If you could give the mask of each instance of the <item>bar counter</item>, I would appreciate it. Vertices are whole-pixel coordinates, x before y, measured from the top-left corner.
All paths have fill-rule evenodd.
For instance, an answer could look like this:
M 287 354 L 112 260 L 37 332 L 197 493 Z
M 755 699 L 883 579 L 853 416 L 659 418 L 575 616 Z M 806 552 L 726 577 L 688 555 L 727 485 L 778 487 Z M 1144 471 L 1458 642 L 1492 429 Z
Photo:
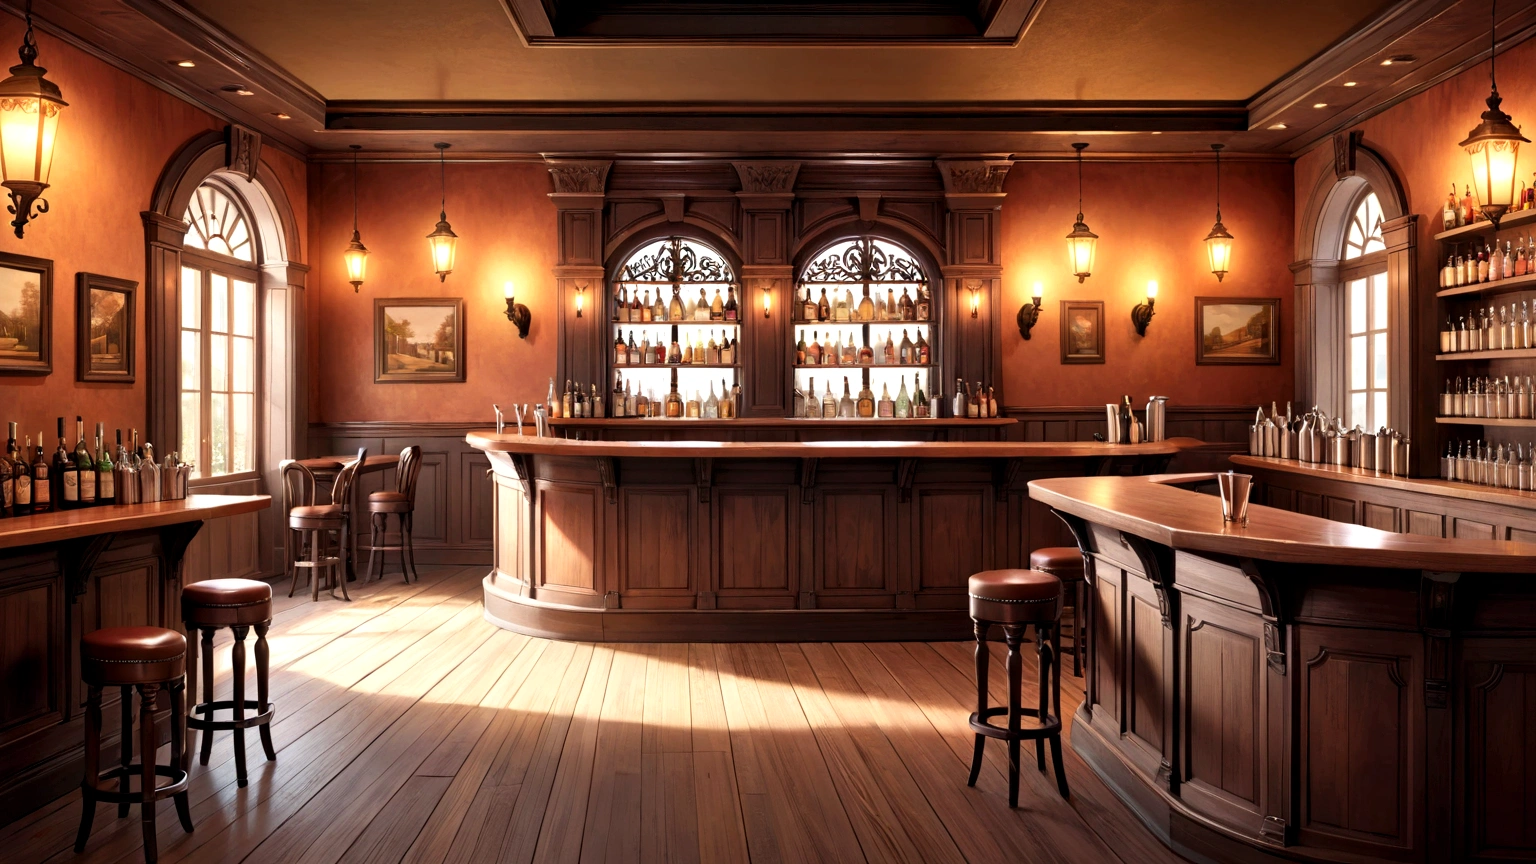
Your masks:
M 981 569 L 1021 566 L 1032 549 L 1069 538 L 1059 521 L 1029 502 L 1025 483 L 1034 478 L 1086 474 L 1137 474 L 1161 471 L 1176 454 L 1202 445 L 1191 438 L 1136 445 L 978 441 L 602 441 L 547 438 L 486 431 L 467 434 L 468 444 L 487 453 L 494 481 L 495 567 L 484 581 L 486 616 L 496 624 L 532 635 L 596 641 L 818 640 L 963 638 L 969 633 L 964 580 Z
M 1254 504 L 1247 525 L 1223 524 L 1220 499 L 1208 493 L 1214 474 L 1043 479 L 1030 483 L 1030 495 L 1068 523 L 1086 557 L 1090 604 L 1086 694 L 1072 727 L 1071 745 L 1167 845 L 1196 860 L 1287 861 L 1421 861 L 1530 860 L 1536 852 L 1528 827 L 1536 767 L 1530 696 L 1536 684 L 1536 544 L 1398 534 Z

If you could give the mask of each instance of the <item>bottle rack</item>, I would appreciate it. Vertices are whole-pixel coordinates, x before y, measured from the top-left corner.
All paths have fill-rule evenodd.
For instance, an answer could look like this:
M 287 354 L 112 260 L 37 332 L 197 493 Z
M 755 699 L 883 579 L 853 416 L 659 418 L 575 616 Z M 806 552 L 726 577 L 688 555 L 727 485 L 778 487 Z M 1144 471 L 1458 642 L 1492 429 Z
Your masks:
M 609 331 L 607 389 L 611 391 L 620 381 L 662 404 L 675 383 L 685 402 L 697 395 L 704 400 L 712 386 L 718 397 L 728 396 L 742 380 L 740 301 L 735 283 L 681 283 L 653 281 L 627 281 L 613 284 L 609 301 Z M 724 304 L 728 297 L 736 299 L 738 319 L 731 320 L 684 317 L 673 319 L 668 311 L 674 287 L 681 303 L 688 289 L 704 289 L 706 302 L 718 291 Z M 666 356 L 674 342 L 679 343 L 679 356 L 683 356 L 682 345 L 707 344 L 712 337 L 724 351 L 724 342 L 734 343 L 734 356 L 731 362 L 667 362 Z M 620 289 L 629 292 L 650 292 L 653 308 L 657 296 L 664 296 L 663 315 L 659 320 L 652 311 L 648 320 L 631 320 L 628 314 L 620 316 L 616 299 Z M 632 337 L 637 348 L 648 341 L 652 362 L 636 362 L 626 353 L 625 362 L 620 362 L 616 341 L 622 336 L 627 345 Z M 685 306 L 685 317 L 691 311 Z

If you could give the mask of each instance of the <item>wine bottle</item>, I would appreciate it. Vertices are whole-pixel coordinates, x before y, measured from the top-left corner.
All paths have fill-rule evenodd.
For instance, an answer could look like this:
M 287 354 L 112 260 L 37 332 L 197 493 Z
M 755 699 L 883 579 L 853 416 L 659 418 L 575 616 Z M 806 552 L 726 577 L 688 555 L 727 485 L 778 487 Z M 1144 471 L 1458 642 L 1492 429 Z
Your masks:
M 728 286 L 728 295 L 723 310 L 724 316 L 724 320 L 728 322 L 734 322 L 739 320 L 739 308 L 734 291 L 734 286 Z
M 72 479 L 69 475 L 73 472 L 74 463 L 69 455 L 69 451 L 66 443 L 63 416 L 57 419 L 58 445 L 53 455 L 52 473 L 51 477 L 56 505 L 62 509 L 72 509 L 80 506 L 77 473 Z
M 31 487 L 30 470 L 25 452 L 17 443 L 17 422 L 9 422 L 4 469 L 9 487 L 9 512 L 15 516 L 29 515 L 31 510 Z
M 804 339 L 803 329 L 798 332 L 798 340 L 796 345 L 795 364 L 801 366 L 806 365 L 807 359 L 807 345 Z
M 616 365 L 621 366 L 629 364 L 628 351 L 628 347 L 621 330 L 618 329 L 614 345 L 614 361 Z
M 952 416 L 956 418 L 962 418 L 967 416 L 968 412 L 967 408 L 968 398 L 964 391 L 965 386 L 962 379 L 957 378 L 955 392 L 952 398 Z
M 817 305 L 816 320 L 821 321 L 827 321 L 831 316 L 832 312 L 831 305 L 826 295 L 826 289 L 824 286 L 821 291 L 821 296 Z
M 77 478 L 79 502 L 82 507 L 95 505 L 97 497 L 95 464 L 84 438 L 83 418 L 77 415 L 77 441 L 73 454 Z
M 53 507 L 49 468 L 42 445 L 43 435 L 41 429 L 37 436 L 37 444 L 31 458 L 32 513 L 52 512 Z
M 96 486 L 98 503 L 105 505 L 116 503 L 114 468 L 104 437 L 104 423 L 98 422 L 96 429 Z M 118 440 L 121 441 L 121 431 L 118 429 Z
M 800 314 L 801 320 L 806 322 L 813 321 L 818 319 L 817 304 L 812 300 L 811 290 L 808 285 L 805 290 L 805 296 L 802 304 Z

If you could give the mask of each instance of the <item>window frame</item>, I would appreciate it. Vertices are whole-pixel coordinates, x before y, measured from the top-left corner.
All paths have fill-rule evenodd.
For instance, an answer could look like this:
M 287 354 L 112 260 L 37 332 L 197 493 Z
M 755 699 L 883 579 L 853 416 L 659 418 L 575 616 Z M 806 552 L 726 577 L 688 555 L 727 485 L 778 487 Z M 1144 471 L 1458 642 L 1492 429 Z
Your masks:
M 1383 393 L 1386 405 L 1385 414 L 1374 427 L 1364 429 L 1370 433 L 1382 426 L 1391 427 L 1392 395 L 1396 381 L 1391 373 L 1393 345 L 1398 337 L 1393 333 L 1391 307 L 1391 286 L 1388 280 L 1388 253 L 1385 247 L 1384 217 L 1379 198 L 1368 184 L 1360 190 L 1352 199 L 1339 241 L 1337 328 L 1340 343 L 1337 356 L 1343 357 L 1340 413 L 1350 428 L 1364 423 L 1352 415 L 1353 396 L 1360 392 L 1366 393 L 1368 417 L 1372 412 L 1371 405 L 1375 393 Z M 1383 247 L 1352 258 L 1345 258 L 1350 249 L 1349 233 L 1367 200 L 1376 197 L 1376 211 L 1383 227 L 1380 241 Z M 1363 392 L 1352 387 L 1351 376 L 1353 365 L 1352 340 L 1361 334 L 1367 338 L 1366 386 Z M 1365 282 L 1366 302 L 1366 325 L 1360 333 L 1354 333 L 1351 328 L 1350 285 L 1361 280 Z M 1384 388 L 1374 387 L 1376 359 L 1369 346 L 1377 333 L 1386 335 L 1387 384 Z M 1377 276 L 1383 281 L 1386 307 L 1377 314 L 1372 282 Z M 1371 326 L 1378 317 L 1386 322 L 1381 328 Z M 1367 246 L 1371 226 L 1365 226 L 1367 233 Z
M 180 334 L 192 328 L 182 327 L 183 274 L 187 269 L 199 272 L 199 419 L 199 451 L 195 459 L 188 460 L 199 467 L 199 473 L 188 482 L 193 486 L 210 486 L 254 480 L 261 476 L 264 440 L 261 419 L 261 405 L 254 396 L 262 392 L 264 366 L 265 324 L 261 309 L 261 267 L 262 251 L 252 215 L 242 196 L 215 177 L 208 177 L 197 187 L 211 186 L 232 201 L 244 223 L 253 248 L 253 260 L 249 261 L 189 245 L 183 247 L 177 277 L 178 306 L 175 313 L 177 338 L 177 409 L 178 425 L 175 446 L 180 448 L 184 427 L 181 406 L 182 394 L 188 392 L 181 385 Z M 213 392 L 209 385 L 212 358 L 211 295 L 214 274 L 225 276 L 232 299 L 234 281 L 248 282 L 252 287 L 251 331 L 252 351 L 252 402 L 250 435 L 251 467 L 247 470 L 216 474 L 205 473 L 212 465 L 211 427 Z M 226 358 L 227 392 L 233 396 L 233 349 Z M 245 338 L 234 335 L 232 306 L 228 313 L 228 339 Z M 233 429 L 232 418 L 225 419 Z M 233 413 L 233 401 L 227 411 Z

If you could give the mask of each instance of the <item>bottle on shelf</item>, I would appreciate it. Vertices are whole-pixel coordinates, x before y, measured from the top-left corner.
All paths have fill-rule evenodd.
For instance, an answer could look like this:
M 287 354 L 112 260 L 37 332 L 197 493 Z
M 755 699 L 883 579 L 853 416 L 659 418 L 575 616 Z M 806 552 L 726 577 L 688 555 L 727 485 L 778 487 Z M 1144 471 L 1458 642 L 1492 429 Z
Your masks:
M 795 347 L 795 359 L 794 361 L 797 366 L 803 366 L 807 364 L 807 357 L 808 347 L 804 337 L 804 332 L 801 328 L 798 333 L 798 340 Z
M 105 440 L 104 423 L 98 422 L 96 426 L 95 444 L 96 450 L 96 459 L 95 463 L 97 499 L 99 504 L 107 505 L 116 503 L 114 468 Z
M 70 455 L 65 438 L 64 417 L 59 417 L 57 421 L 58 444 L 53 456 L 51 477 L 56 505 L 61 509 L 72 509 L 80 507 L 78 472 L 74 471 L 74 462 Z
M 33 488 L 29 458 L 30 438 L 27 438 L 24 445 L 18 445 L 16 440 L 18 424 L 12 421 L 9 425 L 7 451 L 12 479 L 12 513 L 17 516 L 31 515 L 33 507 Z
M 1476 215 L 1475 202 L 1470 190 L 1470 185 L 1464 188 L 1464 194 L 1461 200 L 1462 220 L 1462 225 L 1472 225 L 1476 220 Z
M 834 292 L 835 296 L 835 302 L 833 306 L 833 320 L 840 322 L 848 322 L 852 314 L 847 294 Z
M 869 342 L 869 337 L 868 328 L 864 327 L 861 339 L 861 344 L 859 348 L 856 360 L 858 365 L 865 366 L 873 365 L 874 359 L 874 353 Z
M 734 285 L 728 287 L 728 296 L 723 308 L 724 320 L 728 322 L 734 322 L 739 320 L 739 309 L 734 290 Z
M 931 317 L 931 300 L 924 286 L 920 283 L 917 288 L 916 310 L 915 311 L 917 321 L 928 321 Z
M 701 418 L 702 412 L 702 401 L 697 390 L 695 389 L 693 396 L 686 401 L 685 406 L 685 417 L 694 419 Z
M 879 296 L 877 292 L 874 300 L 872 320 L 877 321 L 886 321 L 889 317 L 886 302 L 884 297 Z
M 821 401 L 821 417 L 825 419 L 835 418 L 837 414 L 837 401 L 832 392 L 830 385 L 830 379 L 826 384 L 826 389 Z
M 701 416 L 707 419 L 718 419 L 720 416 L 720 402 L 714 390 L 713 381 L 711 381 L 709 387 L 709 393 L 707 398 L 703 401 Z
M 670 418 L 683 418 L 684 406 L 681 395 L 678 391 L 677 372 L 673 369 L 670 390 L 666 397 L 665 408 L 665 417 Z
M 976 419 L 981 417 L 980 392 L 980 384 L 978 381 L 976 389 L 972 391 L 967 383 L 966 388 L 966 398 L 965 415 L 967 418 Z
M 737 361 L 737 340 L 733 337 L 726 337 L 724 345 L 721 352 L 721 362 L 726 365 L 734 365 Z
M 827 321 L 831 318 L 832 312 L 832 307 L 826 295 L 826 289 L 824 286 L 821 291 L 821 295 L 817 305 L 816 314 L 814 320 L 821 321 Z
M 988 386 L 988 411 L 987 416 L 990 418 L 996 418 L 1000 416 L 998 402 L 995 395 L 995 388 L 992 386 Z
M 651 321 L 662 322 L 667 320 L 666 308 L 662 301 L 662 290 L 658 287 L 655 293 L 654 301 L 651 310 Z
M 851 366 L 856 365 L 858 357 L 858 350 L 854 345 L 852 333 L 847 334 L 846 342 L 842 347 L 840 357 L 840 365 L 847 366 Z
M 1442 218 L 1443 230 L 1450 230 L 1458 226 L 1457 209 L 1454 188 L 1454 184 L 1443 209 Z
M 920 418 L 927 418 L 931 416 L 931 408 L 928 397 L 923 388 L 921 373 L 916 373 L 914 377 L 915 393 L 913 399 L 913 416 Z
M 806 358 L 806 364 L 813 366 L 823 365 L 823 347 L 819 344 L 817 331 L 813 331 L 812 336 L 812 341 L 807 349 Z
M 916 344 L 916 362 L 922 366 L 926 366 L 930 364 L 931 360 L 931 348 L 924 335 L 923 328 L 918 328 L 918 336 Z
M 630 361 L 628 355 L 628 346 L 624 339 L 622 330 L 618 330 L 615 340 L 614 347 L 614 360 L 615 364 L 621 366 L 628 365 Z
M 805 289 L 805 296 L 801 304 L 800 317 L 801 321 L 814 321 L 818 319 L 818 305 L 812 298 L 811 289 L 808 285 Z
M 959 418 L 968 416 L 970 400 L 963 379 L 957 378 L 955 392 L 952 398 L 952 417 Z
M 9 454 L 10 445 L 14 445 L 14 435 L 6 452 L 0 452 L 0 518 L 4 518 L 14 515 L 14 481 L 13 464 Z M 14 432 L 14 423 L 11 428 Z
M 95 505 L 97 497 L 95 463 L 89 451 L 84 436 L 83 418 L 77 415 L 77 441 L 73 455 L 78 485 L 78 499 L 81 507 Z
M 900 385 L 894 406 L 894 417 L 900 419 L 909 419 L 912 415 L 912 404 L 905 380 L 905 375 L 901 375 Z
M 869 286 L 866 284 L 863 289 L 863 293 L 857 308 L 857 320 L 865 322 L 874 320 L 875 310 L 875 306 L 871 299 L 869 291 Z
M 875 398 L 870 388 L 869 373 L 867 369 L 863 373 L 862 387 L 858 395 L 855 408 L 855 415 L 860 418 L 871 418 L 875 416 Z
M 560 417 L 560 403 L 557 396 L 553 377 L 549 377 L 549 383 L 548 392 L 546 400 L 546 406 L 549 418 Z M 62 443 L 62 425 L 61 427 L 61 445 Z
M 675 324 L 672 329 L 671 337 L 671 341 L 664 356 L 665 363 L 671 365 L 676 365 L 685 362 L 683 353 L 683 349 L 679 341 L 678 327 Z
M 43 448 L 43 434 L 40 429 L 37 436 L 37 443 L 30 459 L 30 467 L 32 494 L 32 512 L 37 513 L 51 512 L 53 506 L 49 467 Z
M 738 416 L 738 408 L 740 392 L 739 385 L 734 385 L 727 391 L 725 379 L 722 379 L 722 394 L 726 396 L 721 400 L 720 409 L 720 418 L 725 419 L 734 419 Z
M 914 343 L 911 340 L 908 330 L 903 328 L 903 339 L 899 346 L 897 353 L 898 361 L 902 366 L 914 365 L 917 361 Z
M 672 295 L 669 301 L 666 317 L 666 320 L 674 322 L 679 321 L 684 319 L 685 315 L 684 307 L 680 295 L 680 287 L 675 284 L 672 288 Z
M 714 291 L 714 295 L 709 305 L 709 311 L 708 320 L 713 321 L 721 321 L 725 320 L 724 311 L 724 306 L 718 286 Z M 703 292 L 701 288 L 701 297 Z
M 882 393 L 876 404 L 876 413 L 879 418 L 886 419 L 894 418 L 894 401 L 892 400 L 888 390 L 888 384 L 882 383 Z
M 808 378 L 808 387 L 804 395 L 804 402 L 805 412 L 803 416 L 807 418 L 816 418 L 821 416 L 821 409 L 819 400 L 817 396 L 814 384 L 814 376 Z
M 850 392 L 850 385 L 847 376 L 843 376 L 843 394 L 838 404 L 838 417 L 843 418 L 854 418 L 857 416 L 855 403 Z
M 900 315 L 901 320 L 906 321 L 913 321 L 917 320 L 916 309 L 916 305 L 912 299 L 907 288 L 904 287 L 903 292 L 899 301 Z
M 895 346 L 890 333 L 888 331 L 886 342 L 881 351 L 880 360 L 881 364 L 886 365 L 894 365 L 896 362 L 896 353 Z

